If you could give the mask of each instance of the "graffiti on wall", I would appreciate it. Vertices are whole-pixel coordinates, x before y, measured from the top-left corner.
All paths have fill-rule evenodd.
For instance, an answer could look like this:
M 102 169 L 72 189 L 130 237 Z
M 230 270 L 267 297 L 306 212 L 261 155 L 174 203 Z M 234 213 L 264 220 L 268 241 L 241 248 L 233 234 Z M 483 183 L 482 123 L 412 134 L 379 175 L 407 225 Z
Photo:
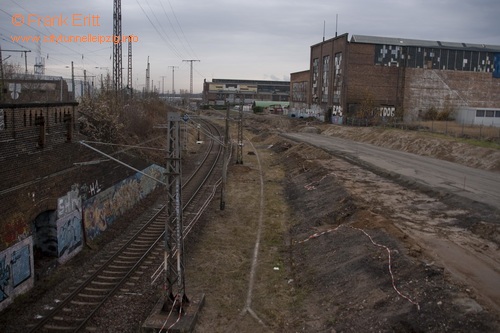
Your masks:
M 342 106 L 338 105 L 333 105 L 332 108 L 332 115 L 335 116 L 342 116 L 343 114 L 343 110 Z
M 79 187 L 80 191 L 79 191 L 81 199 L 85 200 L 96 195 L 100 193 L 102 189 L 102 185 L 97 181 L 99 180 L 94 180 L 96 181 L 93 181 L 89 184 L 83 184 Z
M 130 209 L 158 186 L 158 182 L 137 172 L 136 174 L 109 188 L 101 192 L 97 195 L 85 201 L 83 205 L 84 227 L 86 236 L 91 240 L 107 229 L 118 217 Z M 142 171 L 160 181 L 163 178 L 164 168 L 154 165 L 149 167 Z
M 72 213 L 56 221 L 57 229 L 58 258 L 60 263 L 64 263 L 79 252 L 83 246 L 82 218 L 80 211 L 73 211 Z
M 0 302 L 4 301 L 5 299 L 9 297 L 6 290 L 10 282 L 10 265 L 7 265 L 6 260 L 7 259 L 6 255 L 3 255 L 0 259 Z
M 13 286 L 16 287 L 28 279 L 31 275 L 31 269 L 30 260 L 31 258 L 30 253 L 31 253 L 29 245 L 25 245 L 18 250 L 13 251 L 11 257 L 11 262 L 13 282 Z
M 93 196 L 97 194 L 101 191 L 101 188 L 97 180 L 93 182 L 92 182 L 89 187 L 89 192 L 90 196 Z
M 380 117 L 394 117 L 395 115 L 395 107 L 388 106 L 390 107 L 378 107 L 376 110 L 376 111 Z
M 76 183 L 71 186 L 72 191 L 78 191 L 78 197 L 79 195 L 81 201 L 87 200 L 89 198 L 101 192 L 103 186 L 99 183 L 98 179 L 94 180 L 89 183 L 84 183 L 82 184 Z
M 58 198 L 57 213 L 57 217 L 60 218 L 66 215 L 71 213 L 76 210 L 81 211 L 81 199 L 79 195 L 79 190 L 74 189 L 70 191 L 64 197 Z
M 31 236 L 24 240 L 5 250 L 0 253 L 0 311 L 10 304 L 16 296 L 22 293 L 33 286 L 34 280 L 33 268 L 34 266 L 32 252 L 33 245 Z

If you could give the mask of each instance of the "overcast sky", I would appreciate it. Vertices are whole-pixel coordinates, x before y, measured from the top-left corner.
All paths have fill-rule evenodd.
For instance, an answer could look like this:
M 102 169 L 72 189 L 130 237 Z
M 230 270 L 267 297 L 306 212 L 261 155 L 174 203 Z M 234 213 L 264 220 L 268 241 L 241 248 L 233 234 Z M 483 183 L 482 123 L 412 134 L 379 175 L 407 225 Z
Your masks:
M 290 73 L 308 69 L 310 46 L 322 41 L 324 30 L 326 39 L 334 37 L 338 14 L 338 34 L 366 35 L 500 45 L 500 0 L 255 0 L 251 1 L 231 0 L 122 0 L 122 34 L 135 36 L 139 40 L 133 44 L 133 87 L 139 89 L 144 88 L 148 55 L 151 63 L 151 79 L 159 92 L 172 90 L 172 69 L 168 66 L 175 66 L 175 90 L 189 89 L 190 65 L 185 60 L 200 60 L 193 63 L 193 89 L 195 93 L 202 91 L 203 79 L 210 81 L 214 78 L 269 80 L 289 80 Z M 37 43 L 22 41 L 13 44 L 10 36 L 49 35 L 113 35 L 113 0 L 0 0 L 0 43 L 3 50 L 32 50 L 28 55 L 28 71 L 32 73 L 37 51 Z M 71 77 L 70 64 L 74 62 L 76 76 L 82 76 L 84 68 L 90 76 L 98 78 L 107 71 L 112 72 L 112 43 L 53 43 L 41 41 L 41 56 L 45 59 L 46 74 Z M 3 58 L 24 68 L 24 53 L 2 52 Z M 127 78 L 127 43 L 123 48 L 124 86 Z M 46 21 L 47 16 L 57 19 Z M 91 18 L 84 22 L 85 15 Z

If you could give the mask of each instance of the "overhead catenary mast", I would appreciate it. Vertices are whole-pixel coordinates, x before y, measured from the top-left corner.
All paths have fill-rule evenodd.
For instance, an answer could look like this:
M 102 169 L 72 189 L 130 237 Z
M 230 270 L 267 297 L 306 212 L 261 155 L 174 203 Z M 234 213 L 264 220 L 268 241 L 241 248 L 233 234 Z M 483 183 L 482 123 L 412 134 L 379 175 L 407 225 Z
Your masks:
M 4 101 L 3 100 L 4 79 L 3 66 L 3 62 L 1 46 L 0 44 L 0 102 Z
M 183 60 L 183 62 L 190 62 L 190 95 L 194 94 L 193 93 L 193 62 L 199 62 L 200 60 L 191 59 L 189 60 Z
M 127 77 L 127 88 L 129 91 L 131 96 L 132 94 L 133 96 L 132 91 L 133 93 L 132 80 L 133 80 L 132 75 L 132 40 L 131 36 L 129 36 L 128 45 L 128 58 Z
M 165 270 L 164 289 L 165 291 L 163 309 L 167 313 L 173 310 L 180 314 L 182 314 L 189 301 L 186 295 L 184 273 L 184 254 L 182 208 L 181 193 L 182 185 L 181 181 L 182 177 L 180 138 L 180 113 L 176 112 L 169 112 L 167 115 L 168 119 L 167 132 L 168 137 L 167 144 L 167 162 L 166 171 L 168 188 L 167 219 L 165 226 L 164 247 L 164 260 Z
M 37 57 L 35 58 L 34 73 L 36 75 L 44 75 L 45 73 L 45 63 L 44 59 L 41 54 L 41 43 L 40 38 L 37 43 Z
M 146 72 L 146 91 L 144 92 L 149 93 L 150 89 L 150 67 L 149 56 L 148 56 Z
M 174 82 L 175 84 L 174 77 L 174 72 L 175 68 L 178 68 L 178 66 L 169 66 L 169 68 L 172 68 L 172 95 L 175 96 L 175 89 Z
M 113 15 L 113 37 L 119 39 L 118 43 L 113 43 L 113 86 L 116 93 L 122 89 L 122 45 L 121 40 L 122 36 L 121 17 L 121 0 L 114 0 Z

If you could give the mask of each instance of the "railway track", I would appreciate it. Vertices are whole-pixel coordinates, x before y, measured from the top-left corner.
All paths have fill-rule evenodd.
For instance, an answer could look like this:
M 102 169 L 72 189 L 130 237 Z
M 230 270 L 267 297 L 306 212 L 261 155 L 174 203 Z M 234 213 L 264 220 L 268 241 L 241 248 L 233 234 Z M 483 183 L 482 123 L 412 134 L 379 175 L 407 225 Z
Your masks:
M 94 270 L 81 278 L 76 284 L 55 307 L 47 311 L 34 323 L 28 323 L 26 326 L 29 332 L 76 332 L 84 330 L 89 331 L 97 331 L 96 327 L 89 326 L 89 322 L 115 293 L 129 280 L 131 276 L 146 259 L 154 255 L 155 250 L 162 245 L 167 217 L 164 203 L 153 207 L 142 217 L 142 221 L 131 231 L 127 237 L 116 245 L 109 254 L 96 265 Z M 219 178 L 213 175 L 219 167 L 223 149 L 220 140 L 209 139 L 207 143 L 207 150 L 195 170 L 187 177 L 183 177 L 182 196 L 184 215 L 189 209 L 191 218 L 184 224 L 183 238 L 187 235 L 195 225 L 200 213 L 200 209 L 206 206 L 205 202 L 213 197 Z M 220 138 L 221 134 L 218 128 L 208 122 L 200 120 L 211 136 Z M 205 185 L 210 181 L 214 183 L 212 187 L 207 190 Z M 160 270 L 157 275 L 162 275 Z

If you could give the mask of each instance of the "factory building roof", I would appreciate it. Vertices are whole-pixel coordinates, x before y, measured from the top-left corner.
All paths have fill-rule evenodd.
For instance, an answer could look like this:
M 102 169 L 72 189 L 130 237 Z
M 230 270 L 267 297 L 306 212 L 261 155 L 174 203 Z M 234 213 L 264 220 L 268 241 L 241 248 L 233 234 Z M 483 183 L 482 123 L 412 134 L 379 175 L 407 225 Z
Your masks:
M 412 39 L 392 37 L 367 36 L 365 35 L 352 35 L 351 42 L 358 43 L 388 45 L 410 46 L 417 47 L 452 49 L 457 49 L 473 51 L 500 52 L 500 45 L 491 45 L 467 43 L 450 42 L 442 41 L 436 41 Z

